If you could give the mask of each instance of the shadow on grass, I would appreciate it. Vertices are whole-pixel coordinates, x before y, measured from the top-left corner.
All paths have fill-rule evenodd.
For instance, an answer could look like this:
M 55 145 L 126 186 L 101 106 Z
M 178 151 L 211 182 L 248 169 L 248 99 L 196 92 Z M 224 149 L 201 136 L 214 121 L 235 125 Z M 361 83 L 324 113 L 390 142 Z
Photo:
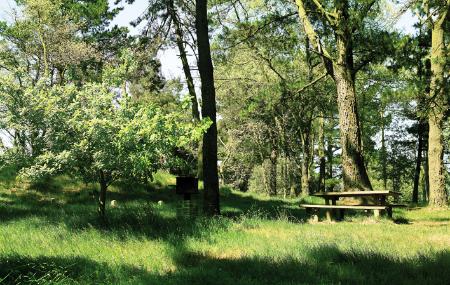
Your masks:
M 335 247 L 322 246 L 308 252 L 306 260 L 286 259 L 276 261 L 270 258 L 216 258 L 192 252 L 184 252 L 175 259 L 181 270 L 166 279 L 167 283 L 180 284 L 323 284 L 449 284 L 450 278 L 450 251 L 440 252 L 433 256 L 420 256 L 410 259 L 403 259 L 390 257 L 374 253 L 365 253 L 353 251 L 347 252 L 342 251 Z
M 127 266 L 119 266 L 111 267 L 106 264 L 99 263 L 82 257 L 49 257 L 45 256 L 35 257 L 16 256 L 8 256 L 0 258 L 0 284 L 112 284 L 123 283 L 127 281 L 132 281 L 134 276 L 142 277 L 147 275 L 144 270 Z
M 178 246 L 174 252 L 173 260 L 177 268 L 174 272 L 157 274 L 143 269 L 131 266 L 114 266 L 104 263 L 99 263 L 82 257 L 34 257 L 12 256 L 0 258 L 0 283 L 9 284 L 120 284 L 245 284 L 388 284 L 449 284 L 450 278 L 450 252 L 446 251 L 432 255 L 422 256 L 406 259 L 385 256 L 374 253 L 363 253 L 355 251 L 345 252 L 333 246 L 327 246 L 319 247 L 308 252 L 304 260 L 292 259 L 275 260 L 267 257 L 253 258 L 247 257 L 219 258 L 185 250 L 182 246 Z
M 276 220 L 280 218 L 288 218 L 290 221 L 297 222 L 304 220 L 307 218 L 305 210 L 299 207 L 299 199 L 291 200 L 284 200 L 275 198 L 269 199 L 260 199 L 257 197 L 246 195 L 242 195 L 231 192 L 221 198 L 222 214 L 227 217 L 233 218 L 238 217 L 244 214 L 254 214 L 261 218 L 269 220 Z
M 125 193 L 110 192 L 109 199 L 119 199 L 119 206 L 114 208 L 108 207 L 106 220 L 100 219 L 97 213 L 97 202 L 87 195 L 76 193 L 65 193 L 66 202 L 61 203 L 57 200 L 51 200 L 45 199 L 33 192 L 26 192 L 19 195 L 3 195 L 8 202 L 0 202 L 0 219 L 1 223 L 18 222 L 22 220 L 27 223 L 29 219 L 33 219 L 31 223 L 36 224 L 63 224 L 73 231 L 79 231 L 91 229 L 95 229 L 108 235 L 113 235 L 120 239 L 127 239 L 131 237 L 140 237 L 154 239 L 163 239 L 170 243 L 178 243 L 187 237 L 198 237 L 212 228 L 216 229 L 225 227 L 232 222 L 224 218 L 216 219 L 208 219 L 200 216 L 191 218 L 176 215 L 177 209 L 181 204 L 181 199 L 173 194 L 160 192 L 155 195 L 137 191 L 127 197 Z M 166 202 L 161 205 L 155 203 L 164 198 Z

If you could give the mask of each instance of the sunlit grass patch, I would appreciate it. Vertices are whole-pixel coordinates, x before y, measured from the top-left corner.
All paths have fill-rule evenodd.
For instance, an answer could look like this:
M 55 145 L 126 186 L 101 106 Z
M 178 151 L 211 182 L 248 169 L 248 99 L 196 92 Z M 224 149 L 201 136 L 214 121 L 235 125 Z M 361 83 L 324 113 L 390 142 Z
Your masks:
M 376 220 L 366 214 L 348 215 L 345 221 L 333 223 L 323 222 L 308 224 L 305 212 L 298 206 L 302 199 L 284 199 L 227 190 L 222 193 L 222 217 L 183 216 L 177 209 L 182 202 L 172 189 L 165 188 L 149 189 L 139 186 L 112 185 L 108 195 L 108 201 L 115 199 L 118 205 L 112 208 L 108 203 L 106 224 L 97 218 L 96 201 L 90 194 L 96 187 L 62 177 L 53 182 L 61 186 L 58 191 L 40 191 L 36 189 L 22 189 L 14 192 L 0 190 L 0 280 L 7 284 L 140 284 L 330 284 L 336 283 L 367 284 L 447 284 L 450 262 L 450 226 L 448 211 L 430 211 L 426 209 L 397 209 L 393 214 L 400 222 L 386 219 Z M 193 198 L 201 206 L 201 194 Z

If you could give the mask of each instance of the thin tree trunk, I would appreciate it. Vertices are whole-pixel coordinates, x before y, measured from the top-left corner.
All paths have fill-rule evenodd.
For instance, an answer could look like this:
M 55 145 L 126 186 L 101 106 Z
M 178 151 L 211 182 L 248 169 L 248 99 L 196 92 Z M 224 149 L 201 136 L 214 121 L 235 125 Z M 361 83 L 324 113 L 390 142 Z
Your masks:
M 306 196 L 310 194 L 310 176 L 309 172 L 310 162 L 310 132 L 309 128 L 305 128 L 305 129 L 302 135 L 302 151 L 303 155 L 301 171 L 301 183 L 302 195 Z
M 204 200 L 204 212 L 209 215 L 215 215 L 220 214 L 218 173 L 217 164 L 217 137 L 216 106 L 213 68 L 210 47 L 208 29 L 207 6 L 207 0 L 196 0 L 196 28 L 198 47 L 198 54 L 199 58 L 198 67 L 201 80 L 202 102 L 202 114 L 204 118 L 209 118 L 212 124 L 204 135 L 202 151 L 203 155 Z
M 290 163 L 286 155 L 284 157 L 284 162 L 282 168 L 284 173 L 283 177 L 284 183 L 284 198 L 286 198 L 290 195 L 290 191 L 291 183 L 289 172 L 289 163 Z
M 422 155 L 424 148 L 424 133 L 425 123 L 420 112 L 423 108 L 424 102 L 424 98 L 421 91 L 418 96 L 417 126 L 417 141 L 418 139 L 417 149 L 416 164 L 414 180 L 412 196 L 412 203 L 418 203 L 419 199 L 419 185 L 421 177 L 422 159 Z M 420 82 L 422 83 L 424 73 L 423 70 L 423 66 L 422 61 L 419 61 L 418 66 L 417 75 Z
M 428 151 L 425 152 L 426 158 L 425 157 L 424 175 L 424 192 L 423 194 L 424 198 L 424 202 L 428 202 L 429 200 L 430 185 L 429 180 L 429 175 L 428 156 Z
M 198 106 L 197 96 L 195 88 L 194 82 L 188 60 L 187 55 L 186 49 L 184 43 L 184 38 L 183 33 L 178 15 L 175 7 L 174 0 L 167 0 L 168 12 L 172 20 L 174 25 L 175 35 L 175 39 L 179 53 L 180 58 L 187 85 L 192 107 L 192 116 L 195 121 L 200 121 L 200 114 Z M 197 155 L 198 159 L 197 164 L 197 176 L 199 179 L 203 179 L 202 160 L 202 143 L 198 143 Z
M 105 218 L 106 193 L 107 189 L 107 183 L 104 172 L 101 169 L 99 172 L 99 177 L 100 191 L 98 201 L 98 212 L 101 218 Z
M 382 172 L 383 186 L 384 190 L 387 190 L 387 178 L 388 180 L 387 173 L 387 154 L 385 136 L 385 127 L 384 108 L 381 113 L 382 122 L 381 131 L 381 156 Z
M 296 191 L 295 195 L 297 196 L 301 194 L 303 192 L 302 185 L 302 181 L 301 181 L 303 174 L 302 175 L 303 161 L 302 163 L 303 157 L 300 162 L 300 165 L 297 164 L 297 170 L 299 171 L 295 172 L 300 174 L 300 180 L 298 176 L 296 177 L 296 181 L 300 181 L 300 183 L 296 183 Z
M 327 141 L 327 154 L 328 172 L 328 179 L 332 179 L 333 177 L 333 144 L 331 134 Z
M 445 186 L 445 166 L 443 160 L 444 153 L 443 136 L 443 129 L 444 115 L 447 108 L 446 103 L 444 67 L 445 67 L 445 52 L 444 29 L 448 9 L 450 9 L 450 0 L 448 0 L 447 5 L 442 13 L 434 23 L 432 30 L 431 61 L 431 72 L 430 93 L 431 107 L 429 111 L 429 132 L 428 143 L 429 181 L 430 185 L 429 192 L 429 206 L 434 207 L 447 207 L 448 198 Z
M 325 149 L 325 138 L 324 134 L 325 124 L 324 115 L 322 112 L 322 116 L 319 119 L 319 142 L 318 146 L 319 164 L 319 191 L 325 191 L 325 174 L 326 170 Z
M 184 43 L 183 33 L 176 9 L 174 4 L 174 0 L 167 0 L 168 9 L 167 9 L 171 19 L 172 19 L 174 25 L 175 35 L 175 39 L 180 56 L 182 64 L 184 74 L 186 79 L 188 90 L 190 96 L 192 108 L 192 115 L 195 120 L 200 120 L 200 116 L 194 82 L 191 72 Z
M 274 148 L 273 146 L 270 157 L 270 162 L 269 181 L 269 195 L 272 196 L 276 196 L 277 194 L 277 169 L 278 153 L 275 146 Z
M 423 129 L 423 124 L 420 119 L 418 125 L 418 144 L 417 148 L 416 165 L 415 172 L 413 189 L 412 196 L 412 202 L 414 203 L 418 203 L 419 191 L 419 186 L 421 170 L 422 159 L 423 145 L 423 132 L 422 127 Z
M 311 136 L 312 120 L 307 117 L 304 123 L 305 125 L 302 131 L 302 151 L 303 155 L 302 166 L 302 176 L 301 180 L 302 186 L 302 195 L 306 196 L 310 194 L 310 167 L 311 157 L 313 157 L 313 154 L 311 154 Z M 306 56 L 306 61 L 308 68 L 308 82 L 313 82 L 313 67 L 312 58 L 310 50 L 310 41 L 308 37 L 305 38 Z

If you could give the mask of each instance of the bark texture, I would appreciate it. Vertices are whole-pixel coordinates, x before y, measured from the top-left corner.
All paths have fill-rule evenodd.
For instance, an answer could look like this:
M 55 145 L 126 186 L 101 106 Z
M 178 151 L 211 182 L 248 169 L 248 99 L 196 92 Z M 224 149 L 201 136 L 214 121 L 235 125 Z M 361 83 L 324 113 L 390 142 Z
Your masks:
M 209 118 L 212 122 L 212 124 L 203 137 L 203 145 L 202 149 L 203 159 L 204 198 L 204 203 L 203 208 L 205 213 L 209 215 L 216 215 L 220 214 L 219 196 L 218 169 L 217 164 L 217 134 L 215 93 L 213 69 L 210 47 L 208 31 L 207 4 L 207 0 L 196 0 L 196 29 L 199 61 L 198 65 L 201 82 L 202 102 L 202 114 L 204 118 Z
M 429 185 L 429 205 L 432 207 L 447 207 L 448 198 L 445 186 L 445 168 L 443 158 L 444 154 L 443 135 L 443 129 L 444 115 L 447 109 L 446 101 L 444 68 L 445 66 L 445 52 L 444 29 L 448 10 L 450 7 L 450 1 L 447 1 L 447 5 L 436 21 L 433 23 L 432 32 L 431 59 L 431 71 L 430 94 L 429 126 L 428 149 Z
M 335 18 L 332 28 L 335 32 L 337 55 L 336 59 L 331 56 L 321 44 L 320 40 L 310 21 L 304 4 L 302 0 L 296 0 L 300 18 L 310 42 L 316 45 L 315 49 L 322 57 L 324 66 L 327 71 L 333 78 L 336 85 L 342 152 L 343 182 L 346 191 L 369 190 L 373 190 L 365 166 L 362 151 L 360 124 L 358 114 L 354 80 L 355 70 L 353 62 L 352 33 L 351 21 L 348 11 L 348 1 L 344 0 L 339 0 L 335 1 Z

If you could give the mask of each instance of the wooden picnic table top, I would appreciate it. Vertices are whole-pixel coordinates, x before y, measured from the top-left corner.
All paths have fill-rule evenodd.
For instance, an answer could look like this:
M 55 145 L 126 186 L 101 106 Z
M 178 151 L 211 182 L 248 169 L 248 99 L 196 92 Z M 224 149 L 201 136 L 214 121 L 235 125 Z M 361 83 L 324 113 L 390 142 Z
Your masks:
M 384 190 L 377 190 L 375 191 L 355 191 L 333 192 L 320 192 L 312 194 L 312 196 L 314 196 L 326 198 L 337 197 L 335 198 L 344 197 L 354 197 L 375 196 L 398 196 L 402 194 L 400 192 Z

